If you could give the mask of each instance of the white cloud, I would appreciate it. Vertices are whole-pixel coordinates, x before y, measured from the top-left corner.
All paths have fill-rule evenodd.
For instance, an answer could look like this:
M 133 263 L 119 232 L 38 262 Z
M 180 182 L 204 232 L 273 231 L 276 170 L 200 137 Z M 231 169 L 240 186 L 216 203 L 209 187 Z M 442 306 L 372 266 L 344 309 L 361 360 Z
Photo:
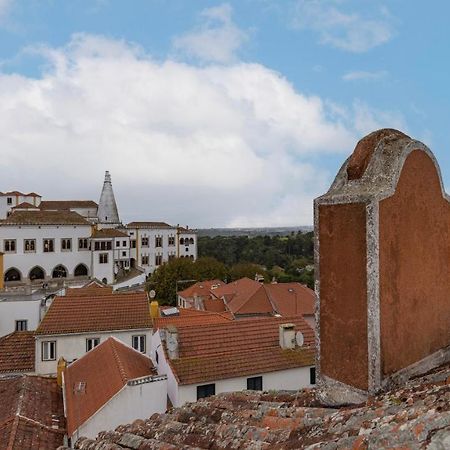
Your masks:
M 386 43 L 392 38 L 393 34 L 390 17 L 385 6 L 380 12 L 380 17 L 376 18 L 366 18 L 357 13 L 347 13 L 337 8 L 337 4 L 343 3 L 335 0 L 296 0 L 295 5 L 292 23 L 295 28 L 312 30 L 318 34 L 321 43 L 343 50 L 358 53 L 367 51 L 374 47 Z
M 173 45 L 175 49 L 189 56 L 207 62 L 228 63 L 237 60 L 237 53 L 243 44 L 247 41 L 248 37 L 247 33 L 240 29 L 232 20 L 232 9 L 230 5 L 226 3 L 219 6 L 206 9 L 202 11 L 201 16 L 202 24 L 195 29 L 181 36 L 176 37 L 173 41 Z
M 344 154 L 350 152 L 361 134 L 381 125 L 392 123 L 388 113 L 376 112 L 359 102 L 350 110 L 315 97 L 301 94 L 281 75 L 259 64 L 236 63 L 228 66 L 216 65 L 198 67 L 170 60 L 156 62 L 140 48 L 121 41 L 81 34 L 75 36 L 65 48 L 36 48 L 46 62 L 46 71 L 38 78 L 0 73 L 0 167 L 2 190 L 14 189 L 39 192 L 48 199 L 98 198 L 105 170 L 111 170 L 116 195 L 123 220 L 161 220 L 198 226 L 305 224 L 312 224 L 312 199 L 326 190 L 330 175 L 318 163 L 320 155 Z
M 13 0 L 0 0 L 0 23 L 3 21 L 8 14 L 10 10 Z
M 384 70 L 372 72 L 366 71 L 355 71 L 349 72 L 343 75 L 342 79 L 345 81 L 357 81 L 361 80 L 366 81 L 376 81 L 388 77 L 388 72 Z

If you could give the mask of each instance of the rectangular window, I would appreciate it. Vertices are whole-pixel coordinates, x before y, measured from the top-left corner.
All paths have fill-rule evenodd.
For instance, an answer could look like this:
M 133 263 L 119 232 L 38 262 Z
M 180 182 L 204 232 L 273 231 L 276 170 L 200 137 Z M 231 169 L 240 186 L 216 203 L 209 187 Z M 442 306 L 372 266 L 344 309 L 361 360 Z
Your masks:
M 134 239 L 130 241 L 130 247 L 132 248 L 136 248 L 136 239 L 135 241 Z
M 149 256 L 147 255 L 141 255 L 141 264 L 144 265 L 149 265 Z
M 160 266 L 162 263 L 162 255 L 155 255 L 155 264 L 156 266 Z
M 86 341 L 86 352 L 90 351 L 91 350 L 100 344 L 100 338 L 96 337 L 97 338 L 87 338 Z
M 27 320 L 16 320 L 15 323 L 15 331 L 27 331 Z
M 310 370 L 310 384 L 316 384 L 316 371 L 315 367 L 311 367 Z
M 72 239 L 68 238 L 65 238 L 61 239 L 61 250 L 64 251 L 71 251 L 72 247 Z
M 141 240 L 141 245 L 147 247 L 149 246 L 149 238 L 147 237 L 142 237 Z
M 174 253 L 170 253 L 168 256 L 168 260 L 170 261 L 174 259 L 175 258 L 175 254 Z
M 94 248 L 96 251 L 101 250 L 112 250 L 112 242 L 110 241 L 96 241 L 94 245 Z
M 8 205 L 12 205 L 12 198 L 11 197 L 7 197 L 7 203 Z
M 252 390 L 261 391 L 263 390 L 262 377 L 263 376 L 259 376 L 257 377 L 247 378 L 247 390 Z
M 89 245 L 88 240 L 87 238 L 79 238 L 78 241 L 78 249 L 81 250 L 87 250 L 89 249 Z
M 43 242 L 43 251 L 46 253 L 50 252 L 54 252 L 54 239 L 44 239 Z
M 145 353 L 146 349 L 146 336 L 144 335 L 135 335 L 137 336 L 132 336 L 132 347 L 136 350 L 142 353 Z
M 215 395 L 215 384 L 206 384 L 208 385 L 203 385 L 197 386 L 197 400 L 214 395 Z
M 175 244 L 175 237 L 173 236 L 169 236 L 168 239 L 168 245 L 170 246 L 174 246 Z
M 24 242 L 24 252 L 30 253 L 36 251 L 36 240 L 34 239 L 25 239 Z
M 122 257 L 126 257 L 127 254 L 126 251 L 122 251 Z
M 56 341 L 43 341 L 42 344 L 42 361 L 52 361 L 56 360 Z
M 116 241 L 116 247 L 119 247 L 120 245 L 120 241 Z
M 7 253 L 12 253 L 16 252 L 16 240 L 14 239 L 5 239 L 4 242 L 4 252 Z
M 125 240 L 123 241 L 122 242 L 122 246 L 125 247 L 127 246 L 127 241 Z
M 163 243 L 162 245 L 163 238 L 161 237 L 155 237 L 155 247 L 162 247 Z
M 108 254 L 106 253 L 100 253 L 99 256 L 99 264 L 107 264 L 108 262 Z

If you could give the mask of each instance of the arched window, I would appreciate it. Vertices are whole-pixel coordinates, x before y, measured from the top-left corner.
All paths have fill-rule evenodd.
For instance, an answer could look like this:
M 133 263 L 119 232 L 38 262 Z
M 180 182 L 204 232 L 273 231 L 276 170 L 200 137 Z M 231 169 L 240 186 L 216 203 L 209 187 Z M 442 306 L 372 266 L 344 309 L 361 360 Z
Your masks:
M 21 279 L 21 274 L 19 270 L 15 268 L 11 268 L 7 270 L 4 275 L 4 280 L 5 282 L 14 281 L 20 281 Z
M 80 264 L 75 267 L 74 274 L 75 277 L 82 276 L 86 276 L 88 275 L 88 271 L 87 267 L 83 264 Z
M 38 266 L 36 266 L 30 270 L 29 274 L 29 278 L 31 281 L 36 280 L 41 280 L 45 279 L 45 274 L 44 270 L 40 267 Z
M 184 243 L 184 238 L 180 238 L 180 241 L 179 241 L 182 246 Z
M 194 255 L 190 255 L 190 259 L 194 259 Z
M 106 285 L 107 284 L 107 280 L 108 279 L 104 278 L 102 279 L 102 283 Z
M 189 241 L 190 244 L 194 244 L 194 239 L 192 238 L 190 238 Z
M 53 270 L 52 274 L 52 278 L 66 278 L 67 276 L 67 272 L 66 268 L 62 265 L 57 265 Z

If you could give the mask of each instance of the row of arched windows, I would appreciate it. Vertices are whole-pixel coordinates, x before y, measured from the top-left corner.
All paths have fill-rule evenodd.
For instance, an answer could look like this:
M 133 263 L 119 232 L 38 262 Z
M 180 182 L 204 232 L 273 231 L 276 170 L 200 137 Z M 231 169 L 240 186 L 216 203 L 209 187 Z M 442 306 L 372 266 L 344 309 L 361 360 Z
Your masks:
M 183 258 L 194 259 L 194 256 L 192 255 L 185 255 L 187 256 L 181 255 L 180 258 Z
M 192 238 L 180 238 L 180 243 L 181 245 L 185 245 L 194 244 L 194 239 Z
M 22 276 L 21 272 L 17 269 L 13 267 L 7 270 L 4 275 L 4 282 L 17 281 L 22 281 Z M 29 280 L 33 281 L 36 280 L 45 280 L 45 272 L 43 268 L 39 266 L 34 266 L 30 271 L 28 275 Z M 68 274 L 67 269 L 62 265 L 58 265 L 52 270 L 51 277 L 56 279 L 59 278 L 66 278 Z M 88 276 L 88 270 L 87 266 L 83 264 L 80 264 L 75 267 L 74 274 L 75 277 Z

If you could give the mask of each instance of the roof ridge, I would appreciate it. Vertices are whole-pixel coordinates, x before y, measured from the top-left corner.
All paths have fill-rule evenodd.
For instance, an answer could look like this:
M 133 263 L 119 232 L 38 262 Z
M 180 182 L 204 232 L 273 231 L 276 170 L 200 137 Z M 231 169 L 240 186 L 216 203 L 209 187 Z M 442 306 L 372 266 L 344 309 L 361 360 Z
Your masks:
M 117 367 L 119 370 L 120 375 L 122 379 L 123 385 L 124 383 L 125 385 L 129 378 L 123 365 L 117 350 L 116 345 L 117 339 L 113 337 L 110 338 L 110 343 L 113 355 L 117 365 Z
M 11 432 L 10 437 L 6 450 L 14 450 L 14 448 L 13 446 L 17 432 L 19 423 L 19 416 L 17 415 L 16 414 L 13 420 L 13 423 L 11 427 Z

